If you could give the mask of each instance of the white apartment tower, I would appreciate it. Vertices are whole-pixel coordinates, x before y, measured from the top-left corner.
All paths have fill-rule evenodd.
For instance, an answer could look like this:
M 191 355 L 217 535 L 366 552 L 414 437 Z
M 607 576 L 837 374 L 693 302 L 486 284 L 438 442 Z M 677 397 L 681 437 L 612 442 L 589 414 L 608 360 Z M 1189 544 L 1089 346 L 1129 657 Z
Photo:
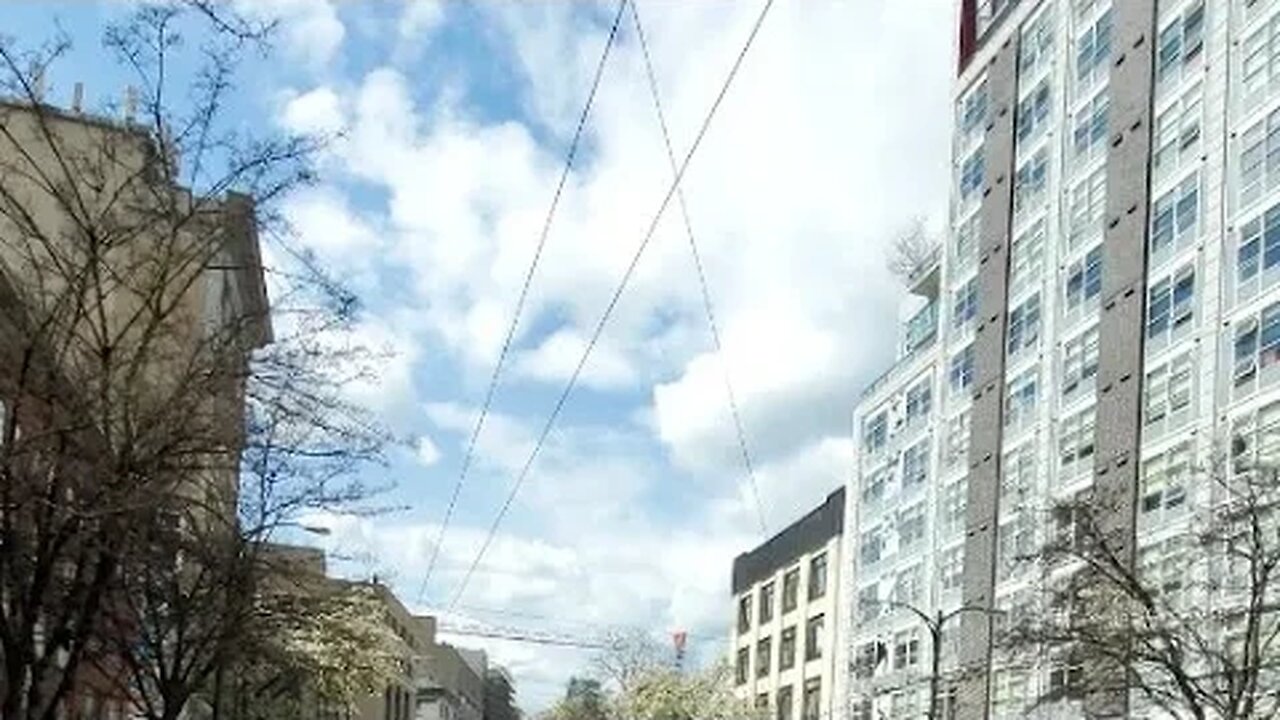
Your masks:
M 733 661 L 735 670 L 735 692 L 738 698 L 751 704 L 762 716 L 783 720 L 828 720 L 840 705 L 844 675 L 836 671 L 840 666 L 839 623 L 843 602 L 841 593 L 841 546 L 846 500 L 843 487 L 830 494 L 824 503 L 755 549 L 738 556 L 733 563 L 732 584 L 734 603 Z
M 1029 706 L 1045 690 L 1067 681 L 1072 669 L 1047 662 L 1032 668 L 1002 661 L 993 639 L 1002 618 L 1033 606 L 1043 575 L 1017 561 L 1055 530 L 1043 511 L 1055 501 L 1093 490 L 1128 499 L 1113 511 L 1139 567 L 1157 570 L 1187 529 L 1189 512 L 1209 491 L 1190 469 L 1233 437 L 1246 449 L 1259 430 L 1280 424 L 1280 0 L 960 0 L 950 233 L 936 259 L 911 280 L 924 308 L 910 324 L 899 361 L 865 391 L 856 408 L 857 469 L 849 488 L 846 647 L 850 654 L 849 707 L 853 718 L 924 717 L 932 651 L 926 617 L 941 622 L 941 717 L 1080 717 L 1079 708 Z

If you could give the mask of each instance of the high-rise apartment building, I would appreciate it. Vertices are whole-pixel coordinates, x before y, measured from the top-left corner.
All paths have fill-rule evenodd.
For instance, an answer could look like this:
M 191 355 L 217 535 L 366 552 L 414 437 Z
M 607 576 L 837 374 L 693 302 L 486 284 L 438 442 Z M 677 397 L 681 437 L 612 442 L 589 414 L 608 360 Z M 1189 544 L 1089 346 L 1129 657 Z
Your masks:
M 862 395 L 856 411 L 858 462 L 850 489 L 847 648 L 851 654 L 850 707 L 854 718 L 923 716 L 933 651 L 924 616 L 941 623 L 942 717 L 1079 716 L 1079 709 L 1028 706 L 1033 700 L 1070 679 L 1072 669 L 1045 657 L 1033 666 L 1005 661 L 994 638 L 1002 622 L 1033 605 L 1046 578 L 1023 559 L 1056 530 L 1045 509 L 1082 492 L 1094 492 L 1139 568 L 1159 568 L 1187 527 L 1188 511 L 1210 492 L 1191 470 L 1231 438 L 1245 449 L 1280 419 L 1280 2 L 1269 0 L 963 0 L 959 5 L 959 66 L 956 84 L 950 231 L 937 257 L 911 279 L 922 308 L 908 327 L 900 361 Z
M 841 544 L 846 502 L 844 488 L 831 493 L 824 503 L 758 547 L 737 557 L 733 563 L 732 584 L 734 605 L 733 657 L 736 695 L 766 716 L 781 720 L 827 720 L 840 705 L 843 677 L 839 672 L 838 617 L 843 603 L 840 592 Z

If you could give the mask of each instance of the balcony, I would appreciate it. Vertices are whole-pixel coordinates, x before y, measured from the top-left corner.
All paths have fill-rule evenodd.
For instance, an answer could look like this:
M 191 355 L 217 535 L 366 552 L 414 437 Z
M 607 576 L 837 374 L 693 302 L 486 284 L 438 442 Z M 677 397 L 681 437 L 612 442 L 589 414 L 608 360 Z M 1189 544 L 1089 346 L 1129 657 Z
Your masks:
M 922 352 L 934 344 L 938 335 L 938 303 L 930 302 L 905 323 L 905 334 L 897 361 L 880 376 L 871 382 L 863 391 L 861 397 L 865 399 L 884 387 L 906 366 Z

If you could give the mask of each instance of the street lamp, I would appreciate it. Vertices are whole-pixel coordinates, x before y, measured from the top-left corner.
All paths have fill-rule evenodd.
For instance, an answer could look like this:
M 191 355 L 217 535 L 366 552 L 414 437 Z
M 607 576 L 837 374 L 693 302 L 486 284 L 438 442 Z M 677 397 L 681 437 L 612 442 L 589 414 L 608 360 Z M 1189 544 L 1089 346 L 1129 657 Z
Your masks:
M 930 633 L 931 647 L 931 660 L 928 719 L 938 720 L 938 703 L 942 647 L 941 642 L 943 629 L 955 618 L 971 612 L 984 614 L 988 617 L 1005 614 L 1004 610 L 971 605 L 964 605 L 945 613 L 938 611 L 932 616 L 911 604 L 889 600 L 880 602 L 883 606 L 907 610 L 920 619 Z

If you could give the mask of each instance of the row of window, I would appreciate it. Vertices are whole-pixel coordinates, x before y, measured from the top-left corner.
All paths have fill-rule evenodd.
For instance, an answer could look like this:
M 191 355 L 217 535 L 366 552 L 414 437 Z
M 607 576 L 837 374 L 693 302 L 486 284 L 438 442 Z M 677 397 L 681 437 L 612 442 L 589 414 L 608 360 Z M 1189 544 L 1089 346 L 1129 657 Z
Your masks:
M 813 677 L 805 680 L 803 688 L 803 694 L 800 720 L 818 720 L 822 715 L 821 704 L 821 677 Z M 794 720 L 794 690 L 790 684 L 779 688 L 777 692 L 774 704 L 774 720 Z M 761 693 L 756 696 L 755 703 L 755 708 L 758 712 L 758 717 L 766 717 L 770 699 L 768 693 Z
M 805 636 L 804 657 L 806 662 L 821 659 L 823 652 L 825 617 L 821 613 L 809 619 L 805 626 Z M 778 645 L 778 670 L 783 671 L 794 668 L 796 660 L 796 626 L 792 625 L 782 630 Z M 773 669 L 773 637 L 759 638 L 755 647 L 755 673 L 757 678 L 768 678 Z M 736 661 L 736 679 L 739 684 L 744 684 L 749 680 L 751 669 L 751 647 L 741 647 L 738 651 Z
M 859 678 L 868 678 L 884 672 L 904 670 L 918 666 L 922 659 L 922 642 L 920 630 L 914 628 L 894 633 L 890 647 L 880 640 L 874 640 L 861 644 L 855 652 L 854 664 L 855 676 Z
M 922 546 L 926 528 L 926 516 L 924 503 L 920 502 L 897 512 L 895 517 L 890 521 L 864 531 L 860 539 L 859 548 L 859 556 L 863 567 L 873 566 L 889 555 L 890 528 L 896 531 L 898 552 L 907 552 Z
M 808 600 L 813 601 L 826 595 L 828 582 L 828 557 L 824 551 L 811 558 L 809 564 L 808 589 Z M 782 600 L 782 609 L 783 615 L 797 609 L 801 568 L 797 566 L 788 570 L 783 577 Z M 770 622 L 774 617 L 775 581 L 762 584 L 758 592 L 759 600 L 757 620 L 760 625 Z M 749 631 L 752 625 L 753 593 L 746 593 L 738 599 L 738 633 L 743 634 Z

